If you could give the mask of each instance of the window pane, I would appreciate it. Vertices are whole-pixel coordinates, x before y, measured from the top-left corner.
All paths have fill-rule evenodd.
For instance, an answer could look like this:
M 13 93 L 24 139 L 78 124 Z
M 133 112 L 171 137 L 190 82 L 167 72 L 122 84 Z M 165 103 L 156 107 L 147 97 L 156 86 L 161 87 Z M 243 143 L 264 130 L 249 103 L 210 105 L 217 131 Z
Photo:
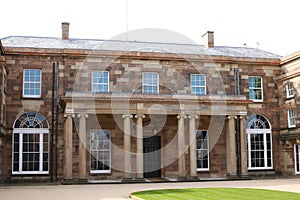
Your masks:
M 92 92 L 109 92 L 109 73 L 106 71 L 93 71 L 92 74 Z
M 148 94 L 157 94 L 159 93 L 158 88 L 158 73 L 154 72 L 144 72 L 142 75 L 142 92 Z
M 288 115 L 289 127 L 295 126 L 296 125 L 295 118 L 295 110 L 294 109 L 290 109 L 289 111 L 288 109 Z
M 249 98 L 252 100 L 262 100 L 262 78 L 260 77 L 249 77 L 249 81 L 248 79 L 249 85 Z
M 267 133 L 260 133 L 256 134 L 248 134 L 248 137 L 250 137 L 250 142 L 249 144 L 247 139 L 247 149 L 248 153 L 250 148 L 251 150 L 250 155 L 250 159 L 248 156 L 248 160 L 249 158 L 251 163 L 251 168 L 261 168 L 272 167 L 272 155 L 271 138 L 271 134 Z
M 25 97 L 40 97 L 41 95 L 41 88 L 40 90 L 41 84 L 41 70 L 27 69 L 24 70 L 23 88 L 23 93 Z
M 191 74 L 191 83 L 190 81 L 191 89 L 191 93 L 194 94 L 201 95 L 205 95 L 206 84 L 205 75 L 199 74 Z
M 257 88 L 261 88 L 261 78 L 256 77 L 255 80 L 255 87 Z
M 250 135 L 251 149 L 251 166 L 254 167 L 265 167 L 263 166 L 264 156 L 264 147 L 263 134 L 252 134 Z
M 23 139 L 24 137 L 23 144 L 23 154 L 22 167 L 23 171 L 39 171 L 39 144 L 39 135 L 41 134 L 23 134 Z
M 295 96 L 294 95 L 294 87 L 292 82 L 291 82 L 287 84 L 286 87 L 286 93 L 288 98 L 291 97 Z
M 48 153 L 43 153 L 43 171 L 48 171 Z
M 13 160 L 13 172 L 35 172 L 48 171 L 48 134 L 38 133 L 33 133 L 27 132 L 20 135 L 18 133 L 14 133 Z M 19 137 L 21 137 L 22 145 L 20 150 Z M 16 151 L 21 151 L 22 159 L 20 159 L 20 154 Z M 19 163 L 21 162 L 22 167 L 20 170 L 19 166 Z M 41 137 L 43 137 L 43 141 L 39 141 Z M 42 166 L 40 170 L 40 167 L 40 163 L 42 163 Z M 42 146 L 42 149 L 40 149 L 40 146 Z
M 296 165 L 296 172 L 299 173 L 300 171 L 300 165 L 299 152 L 300 146 L 299 145 L 295 145 L 295 157 L 296 161 L 295 159 Z
M 197 167 L 199 169 L 208 169 L 209 165 L 209 155 L 208 138 L 208 132 L 206 131 L 198 131 L 200 130 L 196 131 L 196 145 Z
M 111 158 L 110 145 L 110 135 L 109 131 L 105 130 L 94 130 L 90 132 L 90 141 L 91 161 L 91 171 L 106 171 L 110 170 L 110 162 Z

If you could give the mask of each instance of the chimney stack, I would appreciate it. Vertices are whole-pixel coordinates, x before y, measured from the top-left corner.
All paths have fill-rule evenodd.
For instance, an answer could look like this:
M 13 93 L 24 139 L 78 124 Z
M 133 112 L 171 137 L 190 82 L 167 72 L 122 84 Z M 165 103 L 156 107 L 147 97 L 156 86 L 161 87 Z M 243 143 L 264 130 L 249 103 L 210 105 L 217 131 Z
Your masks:
M 69 27 L 70 23 L 66 22 L 63 22 L 62 25 L 62 40 L 69 40 Z
M 208 48 L 213 48 L 214 46 L 214 32 L 212 31 L 208 31 L 203 35 L 202 36 L 202 37 L 204 41 L 204 46 L 206 46 Z

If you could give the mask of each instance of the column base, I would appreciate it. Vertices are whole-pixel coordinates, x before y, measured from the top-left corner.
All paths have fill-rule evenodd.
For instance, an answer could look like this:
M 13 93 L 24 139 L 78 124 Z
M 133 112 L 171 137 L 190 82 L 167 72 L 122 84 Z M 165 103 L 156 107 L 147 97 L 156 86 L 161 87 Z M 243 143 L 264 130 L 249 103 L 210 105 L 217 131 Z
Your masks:
M 147 181 L 143 178 L 141 177 L 137 178 L 132 179 L 134 180 L 134 182 L 142 183 Z
M 147 181 L 143 178 L 123 178 L 122 181 L 124 183 L 143 183 Z
M 188 180 L 187 177 L 177 177 L 177 181 L 187 181 Z
M 242 175 L 241 174 L 240 179 L 246 180 L 250 180 L 251 179 L 248 174 L 244 175 Z
M 84 184 L 88 183 L 88 180 L 83 178 L 79 179 L 77 181 L 78 184 Z
M 130 183 L 134 182 L 134 179 L 132 178 L 123 178 L 122 181 L 124 183 Z
M 238 175 L 232 175 L 228 174 L 227 177 L 228 180 L 239 180 L 240 179 Z
M 198 176 L 190 176 L 186 178 L 188 179 L 186 180 L 191 181 L 199 181 L 200 180 Z
M 250 180 L 250 177 L 247 175 L 227 175 L 227 179 L 230 180 Z
M 67 185 L 74 184 L 74 180 L 71 178 L 65 178 L 62 180 L 62 184 Z

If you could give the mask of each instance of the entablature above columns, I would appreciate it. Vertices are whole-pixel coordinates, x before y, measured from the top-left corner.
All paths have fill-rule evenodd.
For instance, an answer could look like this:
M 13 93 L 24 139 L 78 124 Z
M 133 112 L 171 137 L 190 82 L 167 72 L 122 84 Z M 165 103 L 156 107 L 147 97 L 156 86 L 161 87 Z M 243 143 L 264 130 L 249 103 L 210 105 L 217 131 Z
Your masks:
M 248 100 L 243 96 L 221 96 L 217 95 L 213 96 L 177 95 L 163 95 L 127 94 L 123 95 L 105 94 L 93 94 L 85 93 L 85 95 L 80 95 L 80 93 L 69 93 L 61 99 L 65 104 L 65 113 L 68 114 L 77 113 L 100 114 L 115 114 L 122 115 L 125 113 L 129 113 L 134 115 L 143 113 L 144 114 L 171 115 L 177 115 L 180 113 L 184 113 L 187 115 L 193 115 L 197 116 L 204 115 L 230 115 L 228 116 L 247 115 L 247 105 L 253 102 Z

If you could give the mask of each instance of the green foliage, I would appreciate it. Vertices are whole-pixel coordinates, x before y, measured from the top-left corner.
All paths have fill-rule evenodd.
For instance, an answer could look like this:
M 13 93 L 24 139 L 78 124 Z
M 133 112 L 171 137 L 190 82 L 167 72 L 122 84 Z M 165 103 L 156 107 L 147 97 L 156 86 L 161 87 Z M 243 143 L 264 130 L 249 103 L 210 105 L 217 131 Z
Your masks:
M 197 189 L 176 189 L 154 190 L 136 192 L 131 195 L 133 195 L 146 200 L 182 200 L 186 199 L 187 200 L 233 200 L 231 199 L 240 200 L 300 200 L 300 194 L 296 193 L 271 190 L 258 189 L 240 188 L 199 188 Z

